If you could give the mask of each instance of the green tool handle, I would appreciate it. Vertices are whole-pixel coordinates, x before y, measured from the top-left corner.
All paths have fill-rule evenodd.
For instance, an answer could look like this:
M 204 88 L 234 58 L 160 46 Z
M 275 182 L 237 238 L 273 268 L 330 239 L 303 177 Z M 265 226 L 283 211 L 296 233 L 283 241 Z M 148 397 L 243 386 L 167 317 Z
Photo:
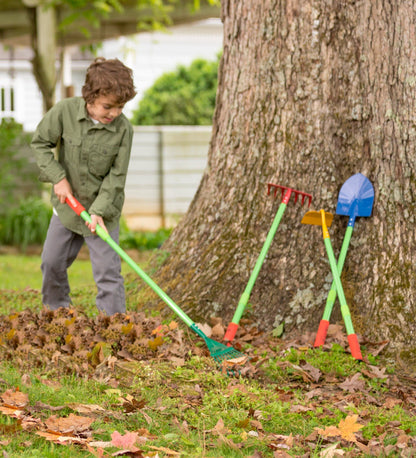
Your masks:
M 244 311 L 244 310 L 248 303 L 250 295 L 256 281 L 258 275 L 266 257 L 266 256 L 274 237 L 287 206 L 283 201 L 279 206 L 279 207 L 271 227 L 269 231 L 261 251 L 259 255 L 246 287 L 241 296 L 236 310 L 232 319 L 232 323 L 238 324 Z
M 335 256 L 333 252 L 332 246 L 329 238 L 325 238 L 324 241 L 333 277 L 341 307 L 341 312 L 345 322 L 346 314 L 349 318 L 345 323 L 348 335 L 354 332 L 345 296 L 339 274 L 338 273 L 336 261 Z
M 135 263 L 131 258 L 111 237 L 102 227 L 97 224 L 96 229 L 96 234 L 120 255 L 120 256 L 139 276 L 185 323 L 189 327 L 193 329 L 196 333 L 202 337 L 204 337 L 203 333 L 197 327 L 191 318 L 177 306 L 173 300 Z M 70 200 L 66 198 L 66 203 L 80 216 L 88 223 L 92 223 L 91 217 L 82 205 L 74 198 L 76 205 L 72 204 Z
M 338 259 L 337 266 L 337 270 L 340 276 L 342 272 L 348 249 L 350 241 L 352 236 L 353 230 L 353 226 L 348 226 L 346 231 L 340 253 Z M 334 279 L 328 294 L 325 308 L 324 313 L 322 319 L 329 321 L 335 301 L 337 293 L 336 284 Z
M 357 337 L 354 330 L 349 308 L 345 296 L 337 267 L 336 259 L 332 247 L 328 230 L 325 219 L 325 212 L 321 209 L 322 227 L 324 242 L 328 257 L 332 273 L 341 307 L 341 313 L 344 321 L 348 336 L 348 339 L 352 356 L 358 360 L 362 360 L 361 352 Z

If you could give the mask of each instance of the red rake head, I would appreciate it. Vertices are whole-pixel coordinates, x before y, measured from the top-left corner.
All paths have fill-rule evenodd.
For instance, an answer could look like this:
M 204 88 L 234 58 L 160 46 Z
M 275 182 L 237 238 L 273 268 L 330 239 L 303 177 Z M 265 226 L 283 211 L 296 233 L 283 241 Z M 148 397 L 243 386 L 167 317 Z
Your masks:
M 267 194 L 270 195 L 273 188 L 273 192 L 275 199 L 279 188 L 281 190 L 282 202 L 283 203 L 287 204 L 289 201 L 292 193 L 296 194 L 295 195 L 294 202 L 296 203 L 300 194 L 302 196 L 301 201 L 301 205 L 303 205 L 306 197 L 308 198 L 308 207 L 310 207 L 312 200 L 312 196 L 311 194 L 296 190 L 285 186 L 273 184 L 274 183 L 268 183 L 268 189 Z

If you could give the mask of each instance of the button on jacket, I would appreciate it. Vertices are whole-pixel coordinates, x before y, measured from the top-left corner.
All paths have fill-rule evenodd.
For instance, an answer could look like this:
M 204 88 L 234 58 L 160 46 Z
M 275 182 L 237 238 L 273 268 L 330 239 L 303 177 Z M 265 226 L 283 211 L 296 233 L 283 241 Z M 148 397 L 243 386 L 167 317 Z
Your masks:
M 95 124 L 88 115 L 84 98 L 74 97 L 60 101 L 48 111 L 36 129 L 31 145 L 35 152 L 37 163 L 40 169 L 40 181 L 56 184 L 64 178 L 70 183 L 74 196 L 91 213 L 102 217 L 109 232 L 116 227 L 119 219 L 124 201 L 124 190 L 132 142 L 133 128 L 123 113 L 109 124 Z M 52 189 L 51 201 L 63 225 L 69 229 L 84 236 L 89 236 L 91 233 L 81 218 L 66 204 L 62 205 Z

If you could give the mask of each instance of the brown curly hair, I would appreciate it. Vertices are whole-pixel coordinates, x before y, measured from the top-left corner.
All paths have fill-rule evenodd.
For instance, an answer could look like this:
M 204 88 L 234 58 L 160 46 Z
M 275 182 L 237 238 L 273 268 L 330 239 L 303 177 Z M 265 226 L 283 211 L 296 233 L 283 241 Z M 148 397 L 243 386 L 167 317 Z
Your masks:
M 87 103 L 93 103 L 97 97 L 110 95 L 115 96 L 117 103 L 124 105 L 127 101 L 131 100 L 136 94 L 133 79 L 133 74 L 131 69 L 127 67 L 118 59 L 106 59 L 102 57 L 97 57 L 88 68 L 86 74 L 85 82 L 82 88 L 82 95 Z

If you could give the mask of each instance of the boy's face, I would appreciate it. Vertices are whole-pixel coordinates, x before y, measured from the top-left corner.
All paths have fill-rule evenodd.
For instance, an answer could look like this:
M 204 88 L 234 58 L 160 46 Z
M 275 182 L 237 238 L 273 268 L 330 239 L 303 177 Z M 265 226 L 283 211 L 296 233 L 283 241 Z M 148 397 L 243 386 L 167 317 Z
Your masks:
M 108 95 L 103 95 L 96 98 L 93 103 L 87 103 L 86 107 L 88 113 L 91 118 L 103 124 L 108 124 L 110 123 L 121 114 L 125 104 L 121 104 L 116 101 L 114 96 Z

